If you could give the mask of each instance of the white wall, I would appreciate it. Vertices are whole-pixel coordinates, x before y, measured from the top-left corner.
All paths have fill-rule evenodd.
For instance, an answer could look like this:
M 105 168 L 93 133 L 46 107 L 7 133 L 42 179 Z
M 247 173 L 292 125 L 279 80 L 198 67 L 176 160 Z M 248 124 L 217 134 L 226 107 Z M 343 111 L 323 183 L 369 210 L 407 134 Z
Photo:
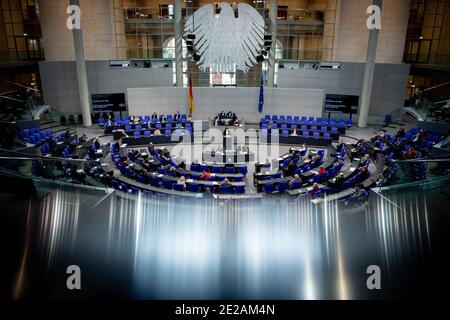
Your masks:
M 194 119 L 206 119 L 213 118 L 218 112 L 232 110 L 243 120 L 249 122 L 258 122 L 262 116 L 258 112 L 259 88 L 209 88 L 203 87 L 193 89 L 195 105 Z M 321 116 L 325 90 L 319 89 L 264 88 L 264 109 L 262 114 L 272 114 Z M 139 115 L 149 115 L 154 112 L 161 114 L 173 114 L 178 110 L 182 113 L 188 113 L 188 88 L 129 88 L 127 92 L 129 113 Z

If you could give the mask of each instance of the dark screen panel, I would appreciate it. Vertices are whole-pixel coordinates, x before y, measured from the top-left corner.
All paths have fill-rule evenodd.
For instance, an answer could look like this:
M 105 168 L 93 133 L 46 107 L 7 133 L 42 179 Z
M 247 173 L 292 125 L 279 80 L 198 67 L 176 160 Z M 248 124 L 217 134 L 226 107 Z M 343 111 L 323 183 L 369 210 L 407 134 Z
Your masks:
M 92 100 L 92 104 L 93 112 L 96 113 L 122 111 L 126 111 L 125 93 L 109 93 L 107 94 L 91 94 Z
M 356 114 L 358 110 L 359 96 L 347 95 L 343 95 L 327 94 L 325 104 L 325 111 L 329 112 L 333 112 L 348 113 Z

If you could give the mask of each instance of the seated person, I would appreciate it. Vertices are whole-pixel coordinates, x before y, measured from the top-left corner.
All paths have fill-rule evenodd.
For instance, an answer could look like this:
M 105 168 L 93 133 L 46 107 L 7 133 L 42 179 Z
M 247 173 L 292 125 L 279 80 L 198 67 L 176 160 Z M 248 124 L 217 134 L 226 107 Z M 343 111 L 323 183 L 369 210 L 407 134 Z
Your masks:
M 408 159 L 415 159 L 416 157 L 416 153 L 414 148 L 412 146 L 409 150 L 404 153 L 404 156 Z
M 382 172 L 383 176 L 388 177 L 391 175 L 391 168 L 390 170 L 389 166 L 385 165 L 383 168 Z
M 155 147 L 153 143 L 151 141 L 148 146 L 148 150 L 150 155 L 154 155 L 155 149 Z
M 319 176 L 323 176 L 324 175 L 326 171 L 324 167 L 321 166 L 318 171 Z
M 287 169 L 286 176 L 292 176 L 295 172 L 296 168 L 297 170 L 297 165 L 291 160 L 288 165 Z
M 364 180 L 368 178 L 370 174 L 369 171 L 366 166 L 361 166 L 360 165 L 359 170 L 361 174 L 361 179 Z
M 294 129 L 292 133 L 291 132 L 290 136 L 298 136 L 298 134 L 297 129 Z
M 151 116 L 152 121 L 154 119 L 158 120 L 158 116 L 156 112 L 154 112 Z
M 369 154 L 365 154 L 364 158 L 362 160 L 359 165 L 359 167 L 364 166 L 368 168 L 368 167 L 370 163 L 371 159 Z
M 223 133 L 224 136 L 229 136 L 230 135 L 230 131 L 228 127 L 226 127 Z
M 316 183 L 314 183 L 312 188 L 308 193 L 309 196 L 313 197 L 320 189 L 318 184 Z
M 289 191 L 291 189 L 293 184 L 297 182 L 301 184 L 302 182 L 302 181 L 299 175 L 297 174 L 295 174 L 292 179 L 288 182 L 288 187 Z
M 114 153 L 118 153 L 120 149 L 120 147 L 122 144 L 122 140 L 121 138 L 114 144 L 113 145 L 113 151 Z
M 101 148 L 102 144 L 99 138 L 97 136 L 93 142 L 92 147 L 93 145 L 94 150 L 96 150 L 100 148 Z
M 384 183 L 385 178 L 384 177 L 382 173 L 380 173 L 376 181 L 376 183 L 375 181 L 377 187 L 381 187 Z
M 123 129 L 117 129 L 116 131 L 116 135 L 120 137 L 121 138 L 127 138 L 129 137 Z
M 200 180 L 207 180 L 211 178 L 211 172 L 210 174 L 209 169 L 206 169 L 206 171 L 205 169 L 200 177 Z
M 105 121 L 105 126 L 111 126 L 113 125 L 113 121 L 112 120 L 111 115 L 108 115 L 108 118 L 106 122 Z
M 340 189 L 345 180 L 345 176 L 343 172 L 339 172 L 339 173 L 335 180 L 335 184 L 336 188 Z
M 358 185 L 355 189 L 356 191 L 347 199 L 346 204 L 348 204 L 348 201 L 355 200 L 355 204 L 358 204 L 358 202 L 363 201 L 366 199 L 367 199 L 368 195 L 367 191 L 364 189 L 362 185 Z
M 138 124 L 140 123 L 140 120 L 138 116 L 132 116 L 132 117 L 130 121 L 131 123 Z
M 414 140 L 412 141 L 416 142 L 422 140 L 426 140 L 428 137 L 428 131 L 426 130 L 421 130 Z
M 156 136 L 161 136 L 161 131 L 159 129 L 155 129 L 153 135 Z
M 178 185 L 182 185 L 185 190 L 186 188 L 186 180 L 184 176 L 182 176 L 178 179 L 177 183 Z
M 89 140 L 86 134 L 87 133 L 83 133 L 83 134 L 79 139 L 79 143 L 82 144 L 88 141 Z
M 221 186 L 226 186 L 231 185 L 231 183 L 228 178 L 226 178 L 221 182 Z
M 181 115 L 179 111 L 177 111 L 174 115 L 174 117 L 173 117 L 175 121 L 178 121 L 181 117 Z
M 397 133 L 396 136 L 397 139 L 402 138 L 405 136 L 405 130 L 403 126 Z
M 160 122 L 163 123 L 167 122 L 167 118 L 166 115 L 162 115 L 160 119 Z
M 270 160 L 266 158 L 266 159 L 262 166 L 266 168 L 271 168 L 271 164 Z

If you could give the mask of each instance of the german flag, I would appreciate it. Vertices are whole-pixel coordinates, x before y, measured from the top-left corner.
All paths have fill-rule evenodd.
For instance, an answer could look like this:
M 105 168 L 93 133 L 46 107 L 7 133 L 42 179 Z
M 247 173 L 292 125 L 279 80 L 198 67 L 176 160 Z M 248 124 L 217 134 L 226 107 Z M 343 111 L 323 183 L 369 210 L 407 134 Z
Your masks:
M 192 86 L 192 82 L 191 75 L 189 75 L 189 109 L 189 113 L 190 117 L 192 117 L 194 110 L 194 100 Z

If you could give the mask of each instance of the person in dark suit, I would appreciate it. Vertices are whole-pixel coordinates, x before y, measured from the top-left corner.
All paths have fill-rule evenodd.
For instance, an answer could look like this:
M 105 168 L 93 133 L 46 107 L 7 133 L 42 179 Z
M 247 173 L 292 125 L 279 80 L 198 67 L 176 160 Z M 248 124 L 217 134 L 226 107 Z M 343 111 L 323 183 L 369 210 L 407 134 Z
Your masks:
M 158 119 L 158 116 L 156 112 L 154 112 L 151 116 L 152 121 L 154 119 L 158 120 L 156 119 Z
M 160 118 L 160 122 L 163 122 L 161 123 L 167 122 L 167 118 L 166 115 L 162 115 Z
M 294 163 L 295 162 L 291 160 L 288 165 L 287 169 L 287 173 L 286 176 L 292 176 L 294 174 L 297 167 L 298 166 Z
M 230 131 L 228 127 L 226 127 L 223 133 L 225 137 L 226 136 L 229 136 L 230 135 Z
M 179 111 L 177 111 L 174 115 L 174 120 L 177 121 L 181 118 L 181 115 Z
M 340 172 L 336 178 L 335 181 L 335 185 L 337 189 L 341 189 L 342 186 L 345 180 L 344 173 L 342 172 Z

